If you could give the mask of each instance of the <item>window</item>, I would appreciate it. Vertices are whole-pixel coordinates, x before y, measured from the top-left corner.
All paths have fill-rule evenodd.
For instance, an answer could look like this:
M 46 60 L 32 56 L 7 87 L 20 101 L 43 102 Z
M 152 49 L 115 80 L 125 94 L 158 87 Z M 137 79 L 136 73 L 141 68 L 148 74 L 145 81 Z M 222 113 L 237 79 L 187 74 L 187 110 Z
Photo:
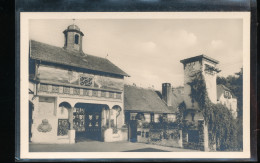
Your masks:
M 226 98 L 230 99 L 231 97 L 231 96 L 230 92 L 226 91 L 224 93 L 224 98 Z
M 77 35 L 75 35 L 75 44 L 78 44 L 79 42 L 79 36 Z
M 151 113 L 151 122 L 154 122 L 154 113 Z

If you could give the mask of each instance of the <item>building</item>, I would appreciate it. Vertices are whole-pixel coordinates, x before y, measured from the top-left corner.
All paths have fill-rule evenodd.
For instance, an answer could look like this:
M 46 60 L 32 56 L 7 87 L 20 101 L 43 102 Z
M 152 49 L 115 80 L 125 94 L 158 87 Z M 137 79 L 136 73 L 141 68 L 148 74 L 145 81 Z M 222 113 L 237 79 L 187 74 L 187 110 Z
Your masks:
M 30 40 L 29 65 L 29 103 L 30 141 L 34 143 L 74 143 L 81 140 L 90 139 L 98 140 L 107 142 L 116 141 L 127 140 L 127 128 L 121 128 L 124 124 L 124 77 L 130 76 L 116 66 L 107 59 L 94 56 L 87 54 L 82 51 L 83 42 L 82 39 L 84 35 L 78 26 L 73 24 L 67 27 L 63 32 L 65 40 L 63 48 L 53 46 L 32 40 Z
M 217 85 L 217 103 L 219 103 L 227 107 L 232 113 L 234 118 L 238 117 L 237 116 L 237 99 L 234 95 L 230 89 L 225 86 L 221 84 Z
M 162 93 L 153 89 L 146 88 L 142 88 L 135 86 L 125 85 L 124 90 L 124 99 L 125 119 L 129 129 L 129 141 L 133 142 L 156 143 L 163 144 L 168 144 L 169 146 L 182 147 L 182 142 L 180 136 L 177 138 L 173 138 L 173 134 L 177 133 L 181 135 L 181 131 L 179 131 L 179 128 L 173 126 L 169 129 L 164 130 L 163 128 L 158 128 L 154 129 L 151 125 L 155 125 L 162 121 L 162 119 L 166 119 L 168 122 L 173 124 L 176 120 L 176 114 L 178 111 L 176 104 L 170 93 L 172 89 L 171 84 L 167 83 L 162 83 Z M 164 133 L 168 133 L 170 135 L 168 138 L 164 138 Z M 174 103 L 174 108 L 172 104 L 172 103 Z
M 184 101 L 186 108 L 184 112 L 183 119 L 186 127 L 183 130 L 183 142 L 184 146 L 192 145 L 204 150 L 207 151 L 209 150 L 209 137 L 208 128 L 206 124 L 203 116 L 200 110 L 198 103 L 190 97 L 191 90 L 191 86 L 189 84 L 194 78 L 194 73 L 201 72 L 204 77 L 207 92 L 208 96 L 212 103 L 217 103 L 217 90 L 216 77 L 218 72 L 221 72 L 217 68 L 218 61 L 205 55 L 201 55 L 189 58 L 180 61 L 184 67 Z

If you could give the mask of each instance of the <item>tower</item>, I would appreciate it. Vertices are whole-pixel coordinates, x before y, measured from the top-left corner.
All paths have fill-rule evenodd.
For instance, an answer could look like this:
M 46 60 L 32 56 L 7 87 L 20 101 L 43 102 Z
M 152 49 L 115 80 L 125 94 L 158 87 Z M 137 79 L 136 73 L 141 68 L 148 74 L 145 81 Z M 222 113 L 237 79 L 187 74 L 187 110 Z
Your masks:
M 63 31 L 65 38 L 64 48 L 68 50 L 72 50 L 82 52 L 82 38 L 84 35 L 80 30 L 80 28 L 76 25 L 72 24 L 74 25 L 69 25 L 66 30 Z
M 219 62 L 216 60 L 209 57 L 205 55 L 201 55 L 189 58 L 180 61 L 184 66 L 184 101 L 186 105 L 187 108 L 192 109 L 198 109 L 198 104 L 194 101 L 192 100 L 190 96 L 191 90 L 190 86 L 191 85 L 187 84 L 193 80 L 193 75 L 197 72 L 201 71 L 204 77 L 206 85 L 207 92 L 210 100 L 212 101 L 210 102 L 216 103 L 217 101 L 217 97 L 216 76 L 218 72 L 221 72 L 216 67 Z

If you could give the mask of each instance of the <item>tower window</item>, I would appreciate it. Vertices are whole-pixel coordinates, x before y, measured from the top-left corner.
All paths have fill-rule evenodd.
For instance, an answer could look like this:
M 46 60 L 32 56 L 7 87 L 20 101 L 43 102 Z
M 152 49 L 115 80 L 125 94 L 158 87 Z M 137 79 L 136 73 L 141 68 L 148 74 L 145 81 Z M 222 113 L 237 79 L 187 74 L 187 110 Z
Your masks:
M 79 36 L 77 35 L 75 35 L 75 44 L 78 44 L 79 42 Z

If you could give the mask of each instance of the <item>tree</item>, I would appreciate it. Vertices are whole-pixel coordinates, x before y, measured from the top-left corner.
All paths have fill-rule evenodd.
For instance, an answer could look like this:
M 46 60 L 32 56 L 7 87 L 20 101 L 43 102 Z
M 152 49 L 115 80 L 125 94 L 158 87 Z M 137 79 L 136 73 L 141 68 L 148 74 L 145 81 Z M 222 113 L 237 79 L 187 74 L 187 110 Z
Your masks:
M 237 100 L 237 117 L 236 121 L 237 125 L 237 133 L 238 145 L 241 150 L 243 147 L 243 68 L 241 68 L 241 70 L 233 75 L 229 75 L 228 77 L 217 77 L 217 84 L 222 84 L 224 85 L 231 90 L 232 93 L 236 96 Z

